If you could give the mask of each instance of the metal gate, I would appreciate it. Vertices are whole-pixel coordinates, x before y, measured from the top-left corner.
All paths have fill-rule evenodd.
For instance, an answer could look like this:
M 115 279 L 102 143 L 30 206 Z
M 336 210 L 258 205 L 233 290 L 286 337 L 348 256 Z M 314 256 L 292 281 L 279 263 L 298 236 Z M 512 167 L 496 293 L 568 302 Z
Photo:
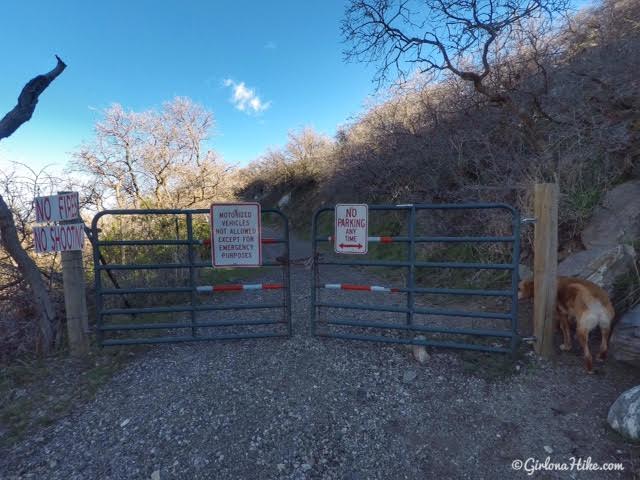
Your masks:
M 313 332 L 318 335 L 346 339 L 398 343 L 495 352 L 514 353 L 519 343 L 517 319 L 518 305 L 517 297 L 520 231 L 520 215 L 514 208 L 505 204 L 464 204 L 370 205 L 369 236 L 370 251 L 365 257 L 357 259 L 349 255 L 337 255 L 329 248 L 332 242 L 333 208 L 321 208 L 313 216 L 312 245 L 314 259 L 311 296 L 311 320 Z M 482 305 L 474 311 L 450 304 L 463 297 L 473 298 L 476 305 L 481 300 L 506 307 L 506 311 L 485 311 L 489 307 Z M 368 267 L 386 272 L 395 270 L 396 274 L 387 280 L 391 285 L 369 285 L 363 272 Z M 491 225 L 502 232 L 477 234 L 478 225 L 483 226 L 482 218 L 501 217 L 496 213 L 502 213 L 504 226 Z M 437 218 L 448 215 L 455 216 L 454 233 L 434 233 Z M 356 270 L 356 277 L 366 279 L 358 284 L 344 282 L 345 266 Z M 384 230 L 390 221 L 376 221 L 375 215 L 393 217 L 389 223 L 396 226 L 394 232 L 379 231 L 377 236 L 371 236 L 371 229 Z M 439 252 L 455 254 L 454 260 L 432 258 Z M 467 259 L 472 253 L 482 257 L 480 261 Z M 416 231 L 421 227 L 430 231 L 427 235 Z M 468 221 L 471 232 L 465 231 L 465 217 Z M 437 284 L 446 281 L 463 285 Z M 450 299 L 434 302 L 432 297 Z
M 110 210 L 99 212 L 92 221 L 92 236 L 95 284 L 95 304 L 99 345 L 142 344 L 287 336 L 291 335 L 291 297 L 289 263 L 289 229 L 287 217 L 278 210 L 262 209 L 262 244 L 264 261 L 258 269 L 213 269 L 210 257 L 209 209 L 180 210 L 172 209 L 150 210 Z

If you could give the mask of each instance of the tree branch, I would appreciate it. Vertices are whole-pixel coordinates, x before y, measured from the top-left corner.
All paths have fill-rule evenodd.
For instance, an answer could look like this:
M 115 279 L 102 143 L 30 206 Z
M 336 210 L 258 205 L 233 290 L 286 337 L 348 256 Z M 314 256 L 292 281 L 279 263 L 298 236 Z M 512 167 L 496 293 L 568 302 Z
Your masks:
M 0 120 L 0 140 L 8 137 L 12 134 L 23 124 L 30 120 L 38 102 L 39 97 L 50 84 L 55 79 L 64 71 L 66 65 L 56 54 L 57 64 L 52 70 L 45 74 L 36 76 L 26 84 L 19 96 L 17 105 Z

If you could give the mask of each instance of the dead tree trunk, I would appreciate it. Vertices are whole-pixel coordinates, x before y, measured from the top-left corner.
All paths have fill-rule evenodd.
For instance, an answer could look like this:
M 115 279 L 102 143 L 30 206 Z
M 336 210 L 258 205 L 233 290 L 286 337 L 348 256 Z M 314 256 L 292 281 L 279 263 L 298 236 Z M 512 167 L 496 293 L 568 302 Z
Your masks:
M 0 242 L 2 246 L 16 263 L 22 275 L 29 285 L 33 295 L 34 304 L 38 317 L 38 322 L 42 337 L 42 353 L 46 354 L 50 352 L 53 340 L 53 326 L 55 322 L 55 311 L 40 272 L 35 263 L 23 248 L 18 238 L 15 224 L 12 213 L 4 199 L 0 195 Z M 66 68 L 66 64 L 56 55 L 57 63 L 54 69 L 45 74 L 36 76 L 26 84 L 19 96 L 17 105 L 0 120 L 0 140 L 8 137 L 12 134 L 24 123 L 30 120 L 37 104 L 40 95 L 49 85 Z

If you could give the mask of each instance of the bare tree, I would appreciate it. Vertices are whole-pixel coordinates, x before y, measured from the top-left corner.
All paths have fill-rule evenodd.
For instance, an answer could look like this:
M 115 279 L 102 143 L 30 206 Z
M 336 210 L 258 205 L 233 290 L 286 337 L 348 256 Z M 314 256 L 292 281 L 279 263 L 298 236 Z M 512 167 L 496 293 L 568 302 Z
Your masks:
M 103 112 L 104 118 L 95 125 L 95 139 L 84 145 L 74 155 L 72 170 L 88 175 L 91 179 L 94 200 L 98 209 L 110 204 L 122 208 L 151 208 L 160 206 L 178 208 L 203 206 L 215 198 L 225 198 L 231 192 L 227 180 L 229 169 L 214 152 L 203 148 L 213 126 L 213 114 L 187 98 L 176 98 L 170 102 L 165 103 L 161 111 L 132 112 L 124 110 L 121 105 L 115 104 Z
M 352 0 L 346 11 L 342 27 L 343 34 L 349 46 L 345 53 L 347 59 L 380 64 L 376 76 L 379 86 L 398 77 L 402 83 L 417 72 L 436 82 L 448 74 L 468 82 L 481 95 L 496 104 L 514 107 L 514 102 L 508 90 L 491 76 L 517 38 L 540 38 L 551 26 L 552 19 L 567 9 L 568 0 Z M 523 112 L 515 112 L 525 119 Z
M 42 277 L 33 259 L 25 252 L 18 237 L 15 224 L 11 210 L 0 194 L 0 239 L 2 246 L 16 263 L 21 274 L 27 281 L 31 289 L 33 296 L 42 338 L 42 352 L 46 354 L 50 352 L 53 340 L 53 326 L 55 322 L 55 312 Z M 50 84 L 54 80 L 65 70 L 66 64 L 56 55 L 57 62 L 56 67 L 46 74 L 36 76 L 26 84 L 19 96 L 17 105 L 0 120 L 0 140 L 8 137 L 12 134 L 24 123 L 30 120 L 37 104 L 39 97 Z

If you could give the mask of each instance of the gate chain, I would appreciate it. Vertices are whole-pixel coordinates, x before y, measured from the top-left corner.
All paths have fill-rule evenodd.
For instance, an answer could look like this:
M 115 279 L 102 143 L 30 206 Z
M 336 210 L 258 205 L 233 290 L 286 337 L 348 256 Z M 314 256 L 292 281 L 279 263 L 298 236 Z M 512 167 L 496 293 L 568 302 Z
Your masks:
M 283 265 L 287 264 L 290 265 L 300 265 L 305 267 L 308 271 L 316 260 L 317 262 L 320 258 L 320 253 L 318 253 L 314 256 L 301 257 L 296 259 L 288 259 L 283 256 L 275 257 L 277 262 Z

